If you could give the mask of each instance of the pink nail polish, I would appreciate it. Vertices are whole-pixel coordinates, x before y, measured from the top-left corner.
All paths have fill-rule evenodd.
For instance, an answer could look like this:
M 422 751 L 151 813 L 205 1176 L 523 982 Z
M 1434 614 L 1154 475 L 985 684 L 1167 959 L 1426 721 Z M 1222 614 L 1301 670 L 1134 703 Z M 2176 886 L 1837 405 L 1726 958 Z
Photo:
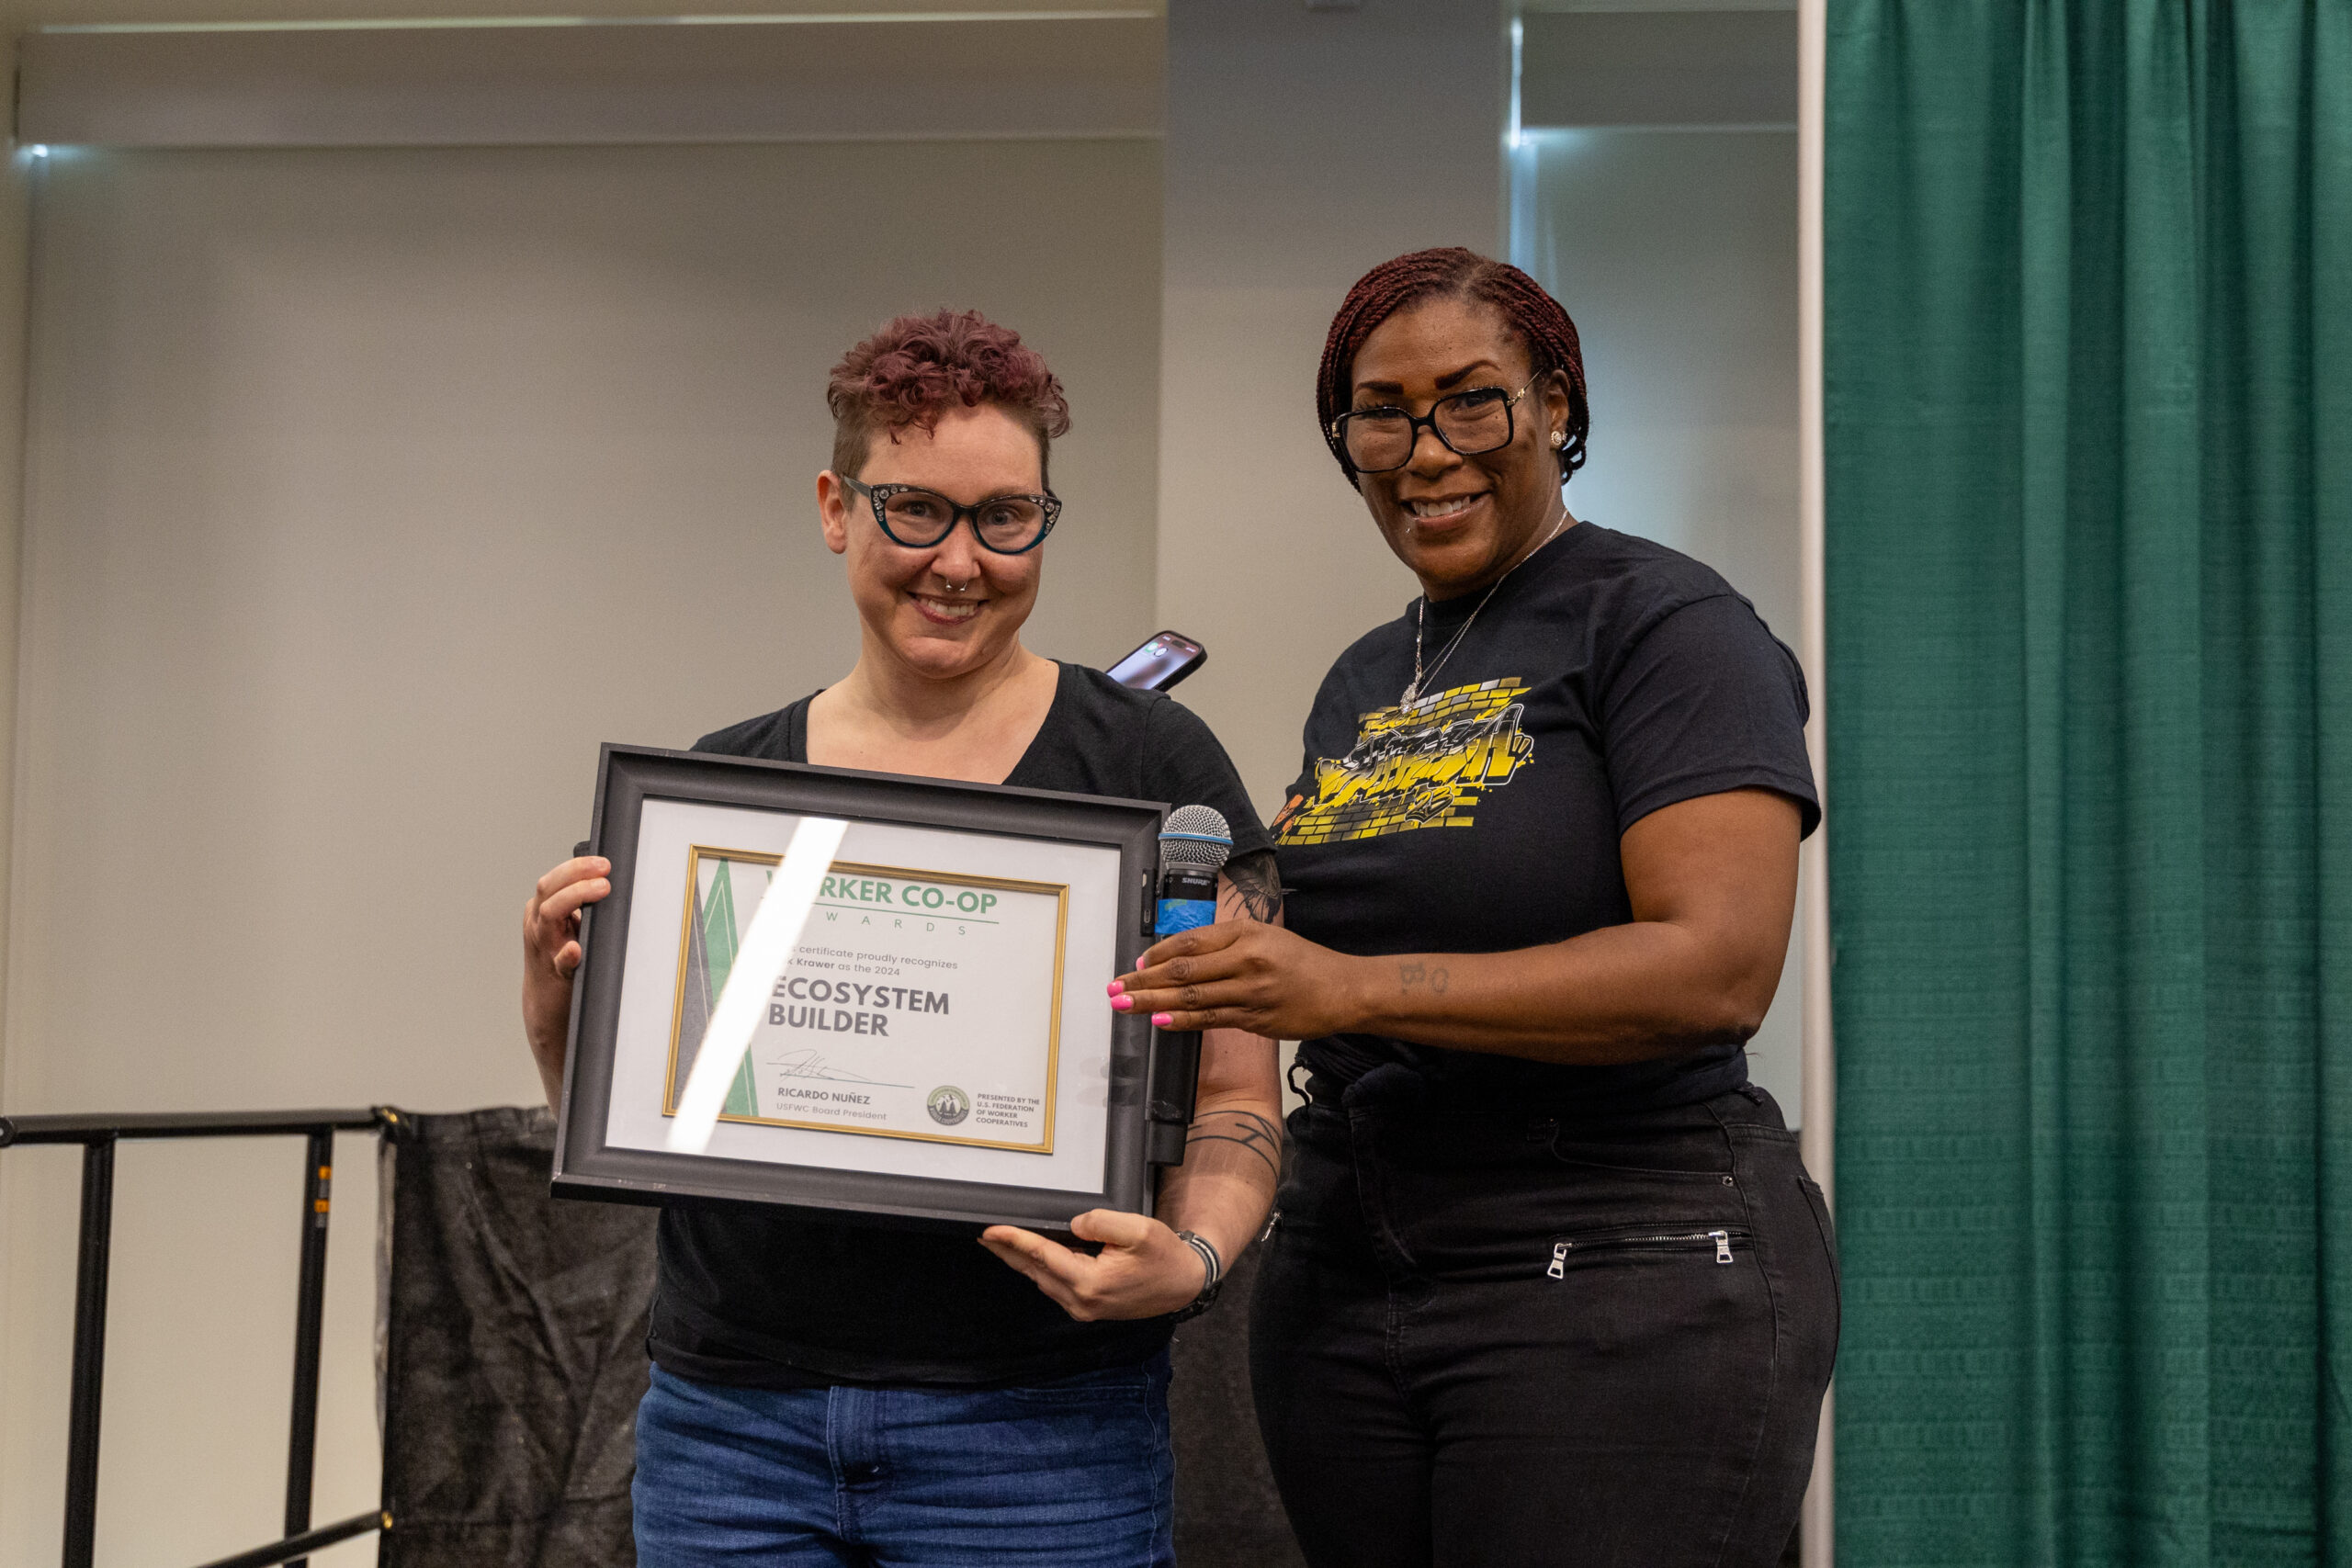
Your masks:
M 1132 997 L 1122 994 L 1111 998 L 1111 1005 L 1114 1010 L 1125 1012 L 1132 1010 L 1136 1004 Z
M 1172 1014 L 1163 1012 L 1153 1015 L 1151 1021 L 1155 1027 L 1165 1028 L 1170 1027 L 1172 1023 Z
M 1121 995 L 1125 989 L 1123 982 L 1114 980 L 1108 984 L 1107 994 L 1114 997 Z

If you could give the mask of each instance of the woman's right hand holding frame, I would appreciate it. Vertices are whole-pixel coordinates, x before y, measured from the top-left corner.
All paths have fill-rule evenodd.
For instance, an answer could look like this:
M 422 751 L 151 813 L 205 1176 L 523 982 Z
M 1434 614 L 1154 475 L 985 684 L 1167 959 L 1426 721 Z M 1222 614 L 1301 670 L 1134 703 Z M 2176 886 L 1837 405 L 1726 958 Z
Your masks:
M 561 863 L 539 878 L 525 908 L 523 1009 L 527 1037 L 551 1108 L 560 1100 L 571 1017 L 573 976 L 582 960 L 580 910 L 611 892 L 611 862 L 599 856 L 575 856 Z

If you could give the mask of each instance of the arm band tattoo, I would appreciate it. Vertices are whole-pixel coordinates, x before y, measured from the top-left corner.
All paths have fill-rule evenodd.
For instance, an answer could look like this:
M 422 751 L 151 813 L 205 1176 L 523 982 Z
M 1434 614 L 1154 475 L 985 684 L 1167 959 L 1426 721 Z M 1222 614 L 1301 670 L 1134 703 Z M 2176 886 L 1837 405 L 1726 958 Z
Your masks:
M 1215 1143 L 1235 1144 L 1261 1158 L 1272 1173 L 1279 1176 L 1283 1135 L 1277 1124 L 1253 1111 L 1222 1111 L 1202 1115 L 1193 1122 L 1187 1140 L 1188 1146 Z
M 1229 859 L 1222 871 L 1251 919 L 1261 923 L 1272 923 L 1282 908 L 1282 890 L 1274 853 L 1270 851 L 1256 851 Z

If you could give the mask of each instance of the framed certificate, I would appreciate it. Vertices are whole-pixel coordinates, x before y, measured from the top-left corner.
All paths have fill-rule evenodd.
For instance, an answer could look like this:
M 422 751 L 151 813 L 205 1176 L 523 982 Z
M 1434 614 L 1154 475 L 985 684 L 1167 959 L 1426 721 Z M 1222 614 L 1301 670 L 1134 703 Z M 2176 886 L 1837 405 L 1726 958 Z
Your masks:
M 559 1194 L 630 1201 L 751 1201 L 926 1225 L 1006 1223 L 1057 1229 L 1093 1206 L 1150 1212 L 1145 1105 L 1153 1038 L 1148 1022 L 1108 1009 L 1103 987 L 1148 944 L 1148 903 L 1162 806 L 609 744 L 602 753 L 592 847 L 613 863 L 612 892 L 585 913 L 553 1179 Z

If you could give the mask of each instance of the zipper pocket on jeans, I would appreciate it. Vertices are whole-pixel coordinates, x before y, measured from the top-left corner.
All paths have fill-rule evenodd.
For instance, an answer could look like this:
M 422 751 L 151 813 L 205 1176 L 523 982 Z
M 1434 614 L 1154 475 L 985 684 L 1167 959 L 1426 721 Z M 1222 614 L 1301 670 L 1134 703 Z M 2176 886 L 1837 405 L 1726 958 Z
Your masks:
M 1576 1254 L 1615 1250 L 1712 1250 L 1715 1265 L 1729 1265 L 1735 1262 L 1734 1243 L 1747 1243 L 1750 1234 L 1745 1227 L 1722 1227 L 1695 1231 L 1654 1231 L 1645 1228 L 1557 1239 L 1553 1243 L 1546 1275 L 1553 1280 L 1564 1279 L 1568 1259 Z

